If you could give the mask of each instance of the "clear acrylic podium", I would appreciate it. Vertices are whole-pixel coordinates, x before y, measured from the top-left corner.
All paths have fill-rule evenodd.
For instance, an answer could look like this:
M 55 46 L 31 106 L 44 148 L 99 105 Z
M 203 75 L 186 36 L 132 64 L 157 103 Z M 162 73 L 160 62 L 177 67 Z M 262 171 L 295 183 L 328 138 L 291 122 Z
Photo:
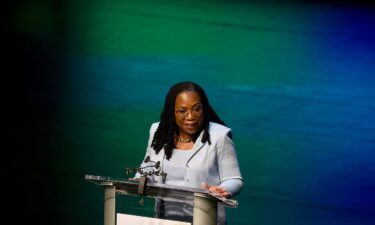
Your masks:
M 85 175 L 85 179 L 98 185 L 104 189 L 104 225 L 116 225 L 116 194 L 143 196 L 153 198 L 158 198 L 182 202 L 190 201 L 193 202 L 193 225 L 217 225 L 217 204 L 220 203 L 227 207 L 235 208 L 238 206 L 238 202 L 233 199 L 227 199 L 213 194 L 205 190 L 183 187 L 172 186 L 163 184 L 148 184 L 143 186 L 139 181 L 130 181 L 122 179 L 114 179 L 109 177 L 105 177 L 92 175 Z

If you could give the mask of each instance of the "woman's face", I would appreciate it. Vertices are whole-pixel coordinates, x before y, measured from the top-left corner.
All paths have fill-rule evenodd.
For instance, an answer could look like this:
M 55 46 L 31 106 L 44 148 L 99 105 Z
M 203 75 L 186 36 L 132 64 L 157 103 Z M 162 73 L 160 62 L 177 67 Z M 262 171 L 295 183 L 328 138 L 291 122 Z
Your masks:
M 177 95 L 175 102 L 175 117 L 176 123 L 179 128 L 180 136 L 185 137 L 190 137 L 198 131 L 201 127 L 203 123 L 204 117 L 203 106 L 201 102 L 200 96 L 196 92 L 188 91 L 184 91 Z

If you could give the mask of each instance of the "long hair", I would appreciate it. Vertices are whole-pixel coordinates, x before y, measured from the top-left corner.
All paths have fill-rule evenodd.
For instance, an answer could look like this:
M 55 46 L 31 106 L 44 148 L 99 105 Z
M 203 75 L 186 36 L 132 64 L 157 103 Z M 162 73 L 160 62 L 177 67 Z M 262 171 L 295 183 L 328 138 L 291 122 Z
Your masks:
M 177 95 L 183 92 L 187 91 L 196 92 L 200 96 L 201 102 L 203 106 L 204 118 L 203 123 L 201 129 L 196 132 L 196 135 L 193 135 L 193 140 L 196 141 L 200 132 L 203 131 L 202 143 L 208 142 L 208 144 L 211 144 L 209 131 L 209 122 L 213 122 L 225 125 L 225 124 L 210 105 L 206 94 L 202 87 L 197 84 L 190 81 L 184 81 L 176 84 L 172 86 L 167 94 L 165 101 L 164 107 L 161 113 L 160 118 L 160 122 L 158 127 L 155 133 L 152 141 L 151 146 L 157 154 L 164 148 L 167 160 L 169 160 L 175 147 L 174 136 L 180 132 L 175 121 L 175 102 Z

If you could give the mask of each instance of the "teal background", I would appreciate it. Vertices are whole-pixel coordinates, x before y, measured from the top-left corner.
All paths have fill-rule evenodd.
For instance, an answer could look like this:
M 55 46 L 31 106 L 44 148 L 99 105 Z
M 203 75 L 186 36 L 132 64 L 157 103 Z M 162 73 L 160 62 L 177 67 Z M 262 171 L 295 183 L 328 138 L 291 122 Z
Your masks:
M 6 52 L 4 84 L 6 137 L 9 155 L 3 158 L 3 171 L 10 191 L 5 192 L 6 203 L 16 203 L 9 210 L 20 214 L 12 219 L 40 224 L 103 224 L 103 189 L 83 179 L 85 174 L 126 178 L 125 168 L 138 166 L 144 155 L 150 124 L 158 120 L 166 93 L 171 85 L 180 81 L 189 80 L 199 83 L 206 91 L 213 107 L 232 129 L 245 187 L 237 197 L 239 209 L 228 209 L 228 224 L 242 225 L 301 224 L 345 224 L 366 225 L 375 223 L 375 77 L 375 9 L 371 4 L 315 1 L 216 1 L 212 0 L 192 1 L 113 0 L 109 1 L 22 1 L 12 4 L 7 13 Z M 119 196 L 117 204 L 118 212 L 149 216 L 153 215 L 153 201 L 147 198 L 144 206 L 137 205 L 140 198 Z

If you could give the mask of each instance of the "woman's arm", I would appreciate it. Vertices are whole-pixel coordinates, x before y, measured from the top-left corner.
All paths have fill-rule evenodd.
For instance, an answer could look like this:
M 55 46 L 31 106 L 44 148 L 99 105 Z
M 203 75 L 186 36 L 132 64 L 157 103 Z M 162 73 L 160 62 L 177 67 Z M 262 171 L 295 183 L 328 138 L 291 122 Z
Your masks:
M 243 186 L 243 180 L 241 175 L 236 153 L 233 141 L 228 135 L 224 135 L 221 139 L 221 144 L 217 159 L 219 176 L 221 180 L 220 185 L 214 186 L 204 185 L 203 187 L 211 191 L 224 197 L 230 197 L 235 195 L 239 193 Z
M 243 182 L 242 179 L 241 179 L 233 178 L 235 179 L 230 179 L 226 180 L 219 185 L 220 186 L 214 186 L 216 185 L 211 186 L 205 183 L 202 184 L 202 188 L 226 198 L 231 197 L 239 193 L 243 186 Z
M 220 187 L 222 187 L 227 190 L 228 193 L 229 191 L 229 197 L 230 197 L 234 196 L 240 192 L 243 186 L 243 180 L 241 179 L 233 178 L 235 179 L 230 179 L 226 180 L 220 184 Z

